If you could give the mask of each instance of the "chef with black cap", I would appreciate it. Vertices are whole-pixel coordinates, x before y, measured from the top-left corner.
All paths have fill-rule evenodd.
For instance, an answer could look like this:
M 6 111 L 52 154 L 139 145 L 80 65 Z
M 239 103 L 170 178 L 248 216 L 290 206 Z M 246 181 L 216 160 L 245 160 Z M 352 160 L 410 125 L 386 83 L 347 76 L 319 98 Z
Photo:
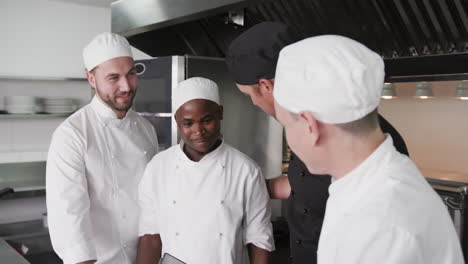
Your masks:
M 290 235 L 290 263 L 316 263 L 318 241 L 323 221 L 330 182 L 330 175 L 310 174 L 303 162 L 292 152 L 288 171 L 288 175 L 268 180 L 267 184 L 271 199 L 288 199 L 288 208 L 287 217 Z M 276 118 L 274 104 L 273 91 L 275 83 L 275 71 L 280 50 L 296 41 L 285 24 L 273 22 L 264 22 L 254 26 L 245 32 L 232 42 L 226 56 L 226 63 L 240 91 L 250 97 L 252 102 L 268 114 Z M 406 146 L 401 136 L 383 117 L 379 115 L 379 123 L 383 131 L 391 135 L 395 146 L 401 153 L 408 154 Z

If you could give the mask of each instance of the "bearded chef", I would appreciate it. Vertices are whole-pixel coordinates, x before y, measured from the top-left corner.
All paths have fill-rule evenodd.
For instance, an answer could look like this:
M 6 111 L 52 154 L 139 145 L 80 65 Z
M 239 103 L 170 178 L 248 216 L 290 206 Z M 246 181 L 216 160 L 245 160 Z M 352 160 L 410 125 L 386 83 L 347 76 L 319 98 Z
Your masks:
M 259 166 L 244 154 L 224 142 L 220 132 L 223 109 L 220 103 L 218 87 L 213 81 L 204 78 L 194 77 L 180 83 L 173 97 L 176 121 L 182 140 L 179 144 L 156 155 L 148 165 L 140 185 L 140 205 L 141 209 L 140 228 L 140 240 L 138 252 L 138 264 L 158 263 L 160 256 L 168 254 L 184 263 L 195 264 L 219 264 L 268 263 L 268 252 L 274 250 L 269 199 L 264 179 Z
M 84 49 L 83 56 L 88 82 L 95 90 L 96 94 L 91 102 L 66 119 L 55 131 L 52 138 L 47 161 L 46 183 L 47 205 L 50 236 L 54 250 L 65 264 L 86 263 L 113 264 L 126 264 L 135 263 L 138 237 L 138 221 L 139 211 L 137 201 L 137 187 L 146 165 L 158 150 L 157 138 L 154 129 L 149 122 L 130 109 L 137 89 L 137 77 L 130 46 L 126 39 L 116 34 L 102 33 L 95 37 Z
M 383 133 L 378 123 L 378 107 L 384 80 L 384 63 L 381 57 L 360 43 L 345 37 L 333 35 L 326 35 L 309 38 L 286 47 L 280 53 L 276 73 L 274 95 L 277 118 L 285 127 L 288 144 L 313 174 L 328 174 L 332 176 L 322 229 L 319 240 L 317 256 L 318 264 L 367 264 L 384 263 L 417 264 L 464 263 L 459 240 L 447 210 L 440 198 L 430 186 L 410 159 L 395 149 L 391 135 Z

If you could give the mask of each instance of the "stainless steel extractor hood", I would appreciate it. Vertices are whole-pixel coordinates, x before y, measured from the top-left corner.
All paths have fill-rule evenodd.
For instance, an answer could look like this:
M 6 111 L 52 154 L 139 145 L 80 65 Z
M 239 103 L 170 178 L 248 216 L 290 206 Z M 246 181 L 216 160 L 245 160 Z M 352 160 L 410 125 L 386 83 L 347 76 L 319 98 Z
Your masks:
M 132 45 L 152 56 L 180 55 L 187 54 L 201 56 L 224 57 L 225 52 L 231 41 L 245 30 L 262 21 L 278 21 L 288 24 L 298 39 L 323 34 L 339 34 L 358 40 L 383 56 L 386 63 L 387 80 L 393 81 L 468 79 L 468 0 L 252 0 L 248 1 L 232 0 L 121 0 L 112 4 L 112 31 L 127 37 Z

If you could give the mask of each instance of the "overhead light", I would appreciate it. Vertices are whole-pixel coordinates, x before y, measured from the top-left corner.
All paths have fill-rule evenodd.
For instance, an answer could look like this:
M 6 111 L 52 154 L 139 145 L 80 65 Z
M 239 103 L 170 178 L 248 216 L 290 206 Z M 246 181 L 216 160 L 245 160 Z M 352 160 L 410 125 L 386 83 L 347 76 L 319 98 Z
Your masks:
M 457 84 L 456 91 L 456 97 L 459 99 L 464 100 L 468 100 L 468 81 L 461 81 L 461 82 Z
M 397 98 L 397 97 L 394 85 L 390 83 L 384 83 L 384 84 L 381 96 L 384 99 L 390 99 Z
M 421 82 L 416 85 L 415 95 L 414 93 L 414 95 L 416 98 L 425 99 L 433 98 L 434 97 L 431 83 L 425 82 Z

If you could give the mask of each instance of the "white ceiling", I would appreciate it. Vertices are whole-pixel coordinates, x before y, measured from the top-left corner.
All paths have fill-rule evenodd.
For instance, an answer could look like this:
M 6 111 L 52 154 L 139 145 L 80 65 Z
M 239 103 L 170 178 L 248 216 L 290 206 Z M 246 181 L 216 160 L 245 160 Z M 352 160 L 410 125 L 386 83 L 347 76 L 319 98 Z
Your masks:
M 111 3 L 117 1 L 115 0 L 54 0 L 56 1 L 63 2 L 76 3 L 74 4 L 93 6 L 106 7 L 110 7 Z

